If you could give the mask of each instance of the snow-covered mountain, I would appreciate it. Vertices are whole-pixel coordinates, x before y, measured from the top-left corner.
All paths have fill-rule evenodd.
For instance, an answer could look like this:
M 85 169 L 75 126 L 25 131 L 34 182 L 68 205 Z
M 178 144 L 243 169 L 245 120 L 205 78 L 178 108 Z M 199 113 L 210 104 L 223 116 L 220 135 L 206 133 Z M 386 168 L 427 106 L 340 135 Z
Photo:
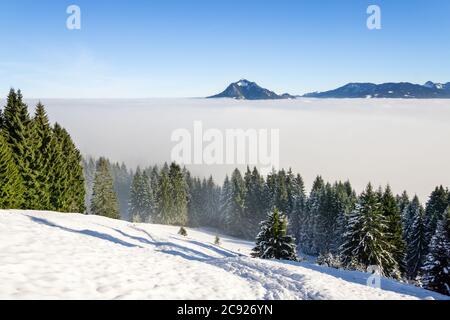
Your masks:
M 207 98 L 230 98 L 242 100 L 266 100 L 285 99 L 296 98 L 288 94 L 279 95 L 267 89 L 261 87 L 254 82 L 251 82 L 245 79 L 239 81 L 231 84 L 221 93 Z
M 135 224 L 95 216 L 29 211 L 0 211 L 0 299 L 247 299 L 449 299 L 444 296 L 412 286 L 385 279 L 381 281 L 382 290 L 366 286 L 368 274 L 357 272 L 341 271 L 306 263 L 294 263 L 253 259 L 248 256 L 254 244 L 221 235 L 222 246 L 213 245 L 216 233 L 207 230 L 188 229 L 188 237 L 179 236 L 177 227 L 143 224 Z
M 442 84 L 429 81 L 423 85 L 415 84 L 406 82 L 398 83 L 384 83 L 379 85 L 371 83 L 350 83 L 334 90 L 323 92 L 317 92 L 305 94 L 304 97 L 325 98 L 406 98 L 426 99 L 435 98 L 450 98 L 450 83 Z

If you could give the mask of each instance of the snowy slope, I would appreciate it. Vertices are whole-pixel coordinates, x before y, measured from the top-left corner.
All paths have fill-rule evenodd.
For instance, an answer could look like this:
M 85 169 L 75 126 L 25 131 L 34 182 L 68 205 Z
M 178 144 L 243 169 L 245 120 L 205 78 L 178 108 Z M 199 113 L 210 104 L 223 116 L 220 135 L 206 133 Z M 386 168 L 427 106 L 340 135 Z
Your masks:
M 177 235 L 178 227 L 136 224 L 107 219 L 102 217 L 29 211 L 0 211 L 0 299 L 225 299 L 442 299 L 447 299 L 444 296 L 414 287 L 387 280 L 382 281 L 382 290 L 365 286 L 368 275 L 363 273 L 340 271 L 305 263 L 293 263 L 257 260 L 248 257 L 252 243 L 222 236 L 222 247 L 213 246 L 215 234 L 206 230 L 188 230 L 189 235 L 185 238 Z

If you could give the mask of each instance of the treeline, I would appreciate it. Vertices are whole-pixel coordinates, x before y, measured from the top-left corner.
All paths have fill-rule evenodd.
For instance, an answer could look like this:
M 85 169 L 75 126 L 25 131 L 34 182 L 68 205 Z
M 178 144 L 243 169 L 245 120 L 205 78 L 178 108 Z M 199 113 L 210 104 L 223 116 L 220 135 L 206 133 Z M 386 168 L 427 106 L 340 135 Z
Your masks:
M 23 101 L 22 92 L 11 89 L 7 98 L 6 106 L 0 112 L 0 208 L 7 209 L 20 209 L 51 210 L 63 212 L 85 212 L 84 200 L 85 196 L 84 179 L 81 162 L 82 158 L 68 132 L 57 123 L 52 126 L 49 122 L 44 106 L 38 102 L 33 116 L 29 115 L 28 107 Z
M 449 281 L 448 267 L 450 254 L 449 233 L 450 199 L 449 191 L 440 185 L 432 193 L 424 209 L 416 195 L 412 199 L 405 193 L 395 196 L 389 186 L 375 189 L 370 183 L 360 195 L 355 192 L 350 182 L 326 183 L 321 177 L 317 177 L 310 192 L 306 192 L 302 177 L 290 171 L 281 170 L 264 177 L 255 169 L 249 169 L 243 174 L 237 169 L 219 187 L 212 178 L 202 179 L 192 176 L 189 171 L 175 164 L 165 165 L 160 168 L 156 166 L 135 171 L 131 182 L 128 205 L 128 216 L 131 221 L 179 225 L 195 227 L 212 227 L 233 236 L 253 240 L 260 231 L 260 223 L 267 218 L 267 214 L 275 208 L 289 218 L 288 233 L 295 237 L 298 248 L 303 254 L 318 256 L 319 262 L 330 266 L 366 271 L 368 266 L 378 266 L 382 274 L 392 277 L 424 282 L 428 288 L 447 293 Z

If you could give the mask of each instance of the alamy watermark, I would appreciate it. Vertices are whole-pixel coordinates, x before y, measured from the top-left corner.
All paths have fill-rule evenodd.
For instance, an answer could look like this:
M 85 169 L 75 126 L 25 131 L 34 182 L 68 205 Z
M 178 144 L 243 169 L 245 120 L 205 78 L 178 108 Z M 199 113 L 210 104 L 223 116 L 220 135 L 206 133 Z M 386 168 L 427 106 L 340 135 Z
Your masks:
M 379 30 L 382 28 L 381 19 L 381 10 L 380 6 L 376 5 L 370 5 L 367 9 L 367 13 L 369 16 L 367 19 L 367 28 L 370 30 Z
M 371 274 L 368 278 L 366 283 L 367 285 L 368 286 L 374 288 L 381 289 L 381 269 L 379 266 L 373 265 L 374 266 L 370 266 L 367 268 L 367 272 Z
M 66 12 L 69 16 L 66 21 L 66 25 L 67 29 L 72 30 L 80 30 L 81 28 L 81 10 L 79 6 L 75 5 L 71 5 L 67 7 Z
M 195 121 L 193 127 L 193 131 L 183 128 L 172 131 L 171 140 L 177 144 L 172 149 L 171 156 L 171 160 L 178 163 L 186 165 L 243 165 L 256 166 L 260 168 L 262 174 L 267 174 L 273 169 L 278 170 L 280 166 L 280 129 L 230 129 L 222 130 L 213 128 L 205 130 L 201 121 Z

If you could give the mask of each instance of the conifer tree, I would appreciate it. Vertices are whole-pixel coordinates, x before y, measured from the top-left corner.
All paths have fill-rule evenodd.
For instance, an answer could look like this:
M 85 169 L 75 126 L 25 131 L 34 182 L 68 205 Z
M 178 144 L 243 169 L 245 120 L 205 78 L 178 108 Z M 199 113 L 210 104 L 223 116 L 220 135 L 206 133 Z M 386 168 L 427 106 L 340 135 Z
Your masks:
M 88 214 L 91 214 L 90 208 L 91 198 L 92 198 L 93 186 L 96 170 L 96 161 L 92 157 L 88 157 L 88 158 L 83 159 L 83 169 L 85 184 L 86 195 L 85 196 L 85 205 Z
M 130 197 L 129 211 L 129 215 L 133 221 L 138 222 L 148 222 L 152 220 L 153 216 L 154 208 L 154 204 L 153 193 L 152 193 L 150 180 L 145 171 L 141 172 L 140 168 L 138 168 L 134 176 L 131 188 Z
M 224 181 L 223 186 L 221 190 L 220 197 L 220 216 L 219 223 L 223 226 L 223 230 L 230 230 L 231 226 L 228 224 L 231 222 L 230 213 L 231 215 L 232 201 L 232 188 L 230 180 L 228 176 L 229 175 L 227 175 Z
M 434 190 L 430 196 L 429 200 L 426 205 L 425 213 L 424 217 L 425 231 L 425 237 L 427 248 L 431 241 L 431 240 L 435 233 L 437 226 L 438 221 L 443 220 L 445 212 L 448 206 L 448 202 L 449 192 L 443 186 L 439 186 Z
M 266 221 L 261 223 L 261 231 L 258 235 L 256 241 L 256 247 L 253 249 L 252 256 L 256 258 L 267 259 L 287 260 L 294 261 L 298 261 L 296 250 L 295 239 L 287 234 L 287 219 L 284 215 L 280 213 L 278 209 L 276 207 L 269 215 Z
M 397 205 L 402 216 L 403 218 L 403 215 L 405 208 L 409 205 L 410 201 L 408 194 L 405 190 L 400 197 L 398 194 L 396 198 Z
M 417 196 L 416 195 L 405 210 L 404 214 L 406 223 L 405 225 L 404 238 L 406 243 L 405 262 L 406 273 L 409 279 L 415 279 L 419 272 L 421 267 L 423 264 L 427 251 L 425 236 L 425 229 L 423 216 L 424 212 L 423 208 Z
M 35 153 L 33 149 L 33 144 L 31 140 L 31 121 L 27 106 L 23 101 L 22 94 L 20 90 L 16 93 L 14 89 L 11 89 L 8 96 L 6 105 L 3 111 L 2 129 L 4 137 L 10 148 L 16 165 L 23 182 L 24 188 L 23 199 L 23 203 L 22 207 L 28 209 L 35 209 L 34 206 L 38 198 L 36 191 L 35 173 L 31 166 L 34 161 Z
M 172 188 L 170 179 L 169 174 L 169 169 L 167 164 L 165 164 L 160 173 L 158 185 L 157 195 L 158 213 L 156 219 L 157 222 L 163 224 L 171 224 L 172 218 L 171 219 L 173 206 L 172 199 Z
M 53 167 L 51 181 L 51 200 L 55 210 L 62 212 L 74 212 L 85 213 L 85 186 L 83 169 L 82 164 L 82 157 L 72 140 L 68 132 L 57 123 L 56 123 L 53 130 L 55 139 L 53 143 L 51 160 Z
M 230 183 L 231 189 L 231 199 L 230 208 L 227 219 L 228 217 L 227 225 L 229 229 L 230 234 L 234 236 L 246 238 L 248 235 L 248 231 L 245 225 L 242 223 L 245 216 L 245 201 L 246 191 L 245 182 L 239 170 L 235 169 L 232 175 Z
M 449 236 L 450 224 L 450 207 L 443 219 L 439 221 L 435 233 L 430 243 L 429 252 L 422 270 L 423 274 L 423 284 L 427 289 L 439 292 L 443 294 L 450 295 L 450 240 Z
M 391 252 L 393 257 L 399 266 L 402 271 L 403 267 L 405 244 L 403 238 L 402 216 L 396 200 L 393 194 L 389 185 L 388 185 L 382 195 L 381 202 L 383 215 L 386 220 L 386 227 L 387 241 L 390 243 L 392 250 Z
M 242 218 L 241 223 L 245 225 L 248 231 L 247 233 L 247 237 L 254 237 L 259 233 L 258 227 L 261 221 L 263 221 L 266 215 L 266 200 L 264 196 L 265 186 L 264 178 L 260 175 L 256 167 L 251 171 L 248 167 L 244 178 L 246 191 L 245 196 L 245 214 Z
M 366 189 L 361 195 L 355 210 L 350 215 L 346 232 L 344 236 L 344 242 L 341 248 L 341 253 L 345 264 L 349 266 L 355 263 L 367 267 L 373 265 L 378 266 L 383 274 L 396 277 L 398 276 L 398 266 L 391 253 L 392 249 L 391 244 L 389 243 L 385 232 L 386 228 L 386 222 L 382 213 L 381 200 L 370 184 L 369 184 Z
M 96 173 L 94 181 L 93 192 L 91 203 L 91 210 L 92 214 L 106 217 L 116 219 L 120 219 L 119 208 L 117 197 L 115 193 L 113 183 L 113 179 L 110 170 L 110 164 L 105 158 L 101 158 L 98 160 Z
M 114 183 L 114 188 L 118 198 L 119 204 L 120 214 L 123 220 L 131 221 L 130 217 L 128 216 L 129 210 L 130 197 L 131 185 L 133 178 L 133 173 L 129 172 L 125 164 L 115 163 L 112 167 L 112 172 Z M 146 169 L 143 173 L 147 174 Z
M 171 197 L 173 202 L 171 215 L 169 220 L 169 224 L 182 225 L 182 226 L 186 225 L 188 221 L 187 210 L 187 200 L 188 202 L 187 186 L 184 175 L 180 166 L 175 163 L 172 163 L 169 170 L 169 177 L 171 185 Z
M 53 209 L 51 205 L 51 176 L 53 165 L 52 167 L 51 159 L 53 143 L 53 133 L 44 106 L 39 102 L 36 107 L 34 118 L 32 120 L 32 141 L 34 145 L 34 161 L 29 165 L 35 174 L 35 183 L 34 188 L 36 197 L 34 203 L 29 204 L 31 207 L 38 210 L 48 210 Z
M 8 144 L 6 142 L 0 129 L 0 209 L 20 209 L 23 202 L 23 186 L 20 174 L 16 166 Z

